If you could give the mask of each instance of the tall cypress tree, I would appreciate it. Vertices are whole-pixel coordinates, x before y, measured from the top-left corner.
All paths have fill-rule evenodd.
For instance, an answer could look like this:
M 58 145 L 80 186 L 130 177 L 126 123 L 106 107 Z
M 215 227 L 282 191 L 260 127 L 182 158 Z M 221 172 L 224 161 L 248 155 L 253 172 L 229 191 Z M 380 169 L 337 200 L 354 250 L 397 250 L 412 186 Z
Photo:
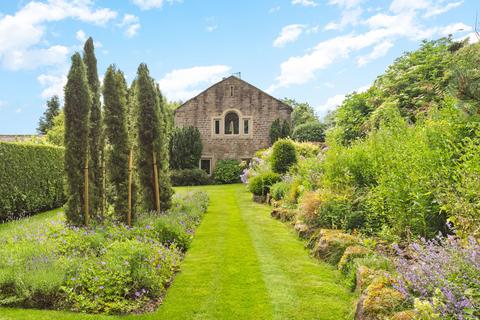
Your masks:
M 154 80 L 150 77 L 148 67 L 144 64 L 140 64 L 137 71 L 137 77 L 135 81 L 135 106 L 136 110 L 135 115 L 135 133 L 137 137 L 135 159 L 137 169 L 138 185 L 140 190 L 139 205 L 141 210 L 148 211 L 156 210 L 155 187 L 153 160 L 154 152 L 157 159 L 157 166 L 160 177 L 161 165 L 159 165 L 161 158 L 161 139 L 160 141 L 162 121 L 160 115 L 158 95 Z
M 101 214 L 102 204 L 104 194 L 103 185 L 102 153 L 104 146 L 104 136 L 102 128 L 102 117 L 100 95 L 100 84 L 97 71 L 97 62 L 94 51 L 93 39 L 89 37 L 84 46 L 83 60 L 86 67 L 87 77 L 89 87 L 92 99 L 92 103 L 90 112 L 89 127 L 89 170 L 90 184 L 89 188 L 90 192 L 89 198 L 92 215 L 99 219 Z
M 159 180 L 160 191 L 161 211 L 168 210 L 171 206 L 171 199 L 174 192 L 171 183 L 169 163 L 169 148 L 170 134 L 169 115 L 167 109 L 167 102 L 165 98 L 161 93 L 158 83 L 156 86 L 159 108 L 160 128 L 159 145 L 160 143 Z
M 91 104 L 91 99 L 90 92 L 87 80 L 85 66 L 79 53 L 75 53 L 72 57 L 72 63 L 65 88 L 64 108 L 65 120 L 65 157 L 66 187 L 67 199 L 65 211 L 69 223 L 75 225 L 81 225 L 85 223 L 84 208 L 84 187 L 85 183 L 84 174 L 84 169 L 88 162 L 88 152 L 89 112 Z
M 47 102 L 47 108 L 42 116 L 39 121 L 39 125 L 37 129 L 37 131 L 41 134 L 45 135 L 54 125 L 54 119 L 60 112 L 60 105 L 58 96 L 54 95 L 56 96 L 51 97 Z
M 105 75 L 103 88 L 105 133 L 107 140 L 106 156 L 107 178 L 108 181 L 107 194 L 108 203 L 113 205 L 114 213 L 118 221 L 127 222 L 128 202 L 128 168 L 129 146 L 127 127 L 127 86 L 122 71 L 116 70 L 115 66 L 109 66 Z

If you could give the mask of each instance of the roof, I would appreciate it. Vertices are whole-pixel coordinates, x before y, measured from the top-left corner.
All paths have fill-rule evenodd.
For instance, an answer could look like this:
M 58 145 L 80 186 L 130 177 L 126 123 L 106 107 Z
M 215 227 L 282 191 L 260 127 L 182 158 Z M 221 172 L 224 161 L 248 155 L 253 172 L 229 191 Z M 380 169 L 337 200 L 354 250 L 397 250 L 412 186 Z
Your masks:
M 232 78 L 245 84 L 253 88 L 258 91 L 259 91 L 283 105 L 292 111 L 294 111 L 292 107 L 281 100 L 269 94 L 255 86 L 240 78 L 233 75 L 232 74 L 231 76 L 224 78 L 220 81 L 212 85 L 195 96 L 191 98 L 185 102 L 174 111 L 178 110 L 207 91 L 212 88 L 228 80 L 232 79 Z

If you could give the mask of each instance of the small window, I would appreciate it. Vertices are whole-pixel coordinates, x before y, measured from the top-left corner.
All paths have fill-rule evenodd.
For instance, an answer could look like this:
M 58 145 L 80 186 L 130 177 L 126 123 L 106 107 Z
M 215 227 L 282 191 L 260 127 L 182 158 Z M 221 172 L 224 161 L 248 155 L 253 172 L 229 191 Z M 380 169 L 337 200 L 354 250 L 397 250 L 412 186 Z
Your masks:
M 233 97 L 234 95 L 234 87 L 232 86 L 230 86 L 230 96 Z
M 211 160 L 209 159 L 201 159 L 200 164 L 200 168 L 206 172 L 209 176 L 211 173 Z
M 242 133 L 246 134 L 249 134 L 249 121 L 248 119 L 244 119 L 243 122 L 243 130 L 244 132 Z
M 214 131 L 216 135 L 220 134 L 220 120 L 215 120 L 215 131 Z

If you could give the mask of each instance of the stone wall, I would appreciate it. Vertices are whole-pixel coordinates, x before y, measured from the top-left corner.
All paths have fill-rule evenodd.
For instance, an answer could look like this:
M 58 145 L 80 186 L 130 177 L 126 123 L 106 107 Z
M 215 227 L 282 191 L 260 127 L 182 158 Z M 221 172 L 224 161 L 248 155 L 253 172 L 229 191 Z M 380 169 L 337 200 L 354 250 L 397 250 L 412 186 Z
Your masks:
M 250 159 L 256 151 L 270 147 L 269 133 L 272 122 L 279 118 L 290 122 L 291 107 L 242 80 L 236 77 L 232 76 L 212 86 L 177 109 L 175 113 L 175 125 L 179 127 L 194 126 L 198 128 L 201 134 L 203 147 L 203 153 L 202 158 L 208 158 L 212 160 L 213 169 L 217 160 L 224 159 Z M 223 116 L 234 110 L 240 117 L 240 131 L 238 135 L 224 134 L 225 125 Z M 215 120 L 220 120 L 221 127 L 220 134 L 214 133 Z M 249 122 L 249 134 L 243 134 L 243 120 Z

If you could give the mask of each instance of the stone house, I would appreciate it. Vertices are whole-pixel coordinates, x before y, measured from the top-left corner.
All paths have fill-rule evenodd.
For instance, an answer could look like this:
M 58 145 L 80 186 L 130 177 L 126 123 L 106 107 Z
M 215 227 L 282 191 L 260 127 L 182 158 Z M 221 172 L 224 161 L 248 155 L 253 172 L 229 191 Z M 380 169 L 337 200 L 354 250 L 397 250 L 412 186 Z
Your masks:
M 240 161 L 249 161 L 258 150 L 270 147 L 270 140 L 269 135 L 272 122 L 277 119 L 290 122 L 291 107 L 279 100 L 235 76 L 230 76 L 215 84 L 183 104 L 175 111 L 174 120 L 177 127 L 195 126 L 199 129 L 203 146 L 203 151 L 199 167 L 211 174 L 218 160 L 227 159 L 236 159 Z

